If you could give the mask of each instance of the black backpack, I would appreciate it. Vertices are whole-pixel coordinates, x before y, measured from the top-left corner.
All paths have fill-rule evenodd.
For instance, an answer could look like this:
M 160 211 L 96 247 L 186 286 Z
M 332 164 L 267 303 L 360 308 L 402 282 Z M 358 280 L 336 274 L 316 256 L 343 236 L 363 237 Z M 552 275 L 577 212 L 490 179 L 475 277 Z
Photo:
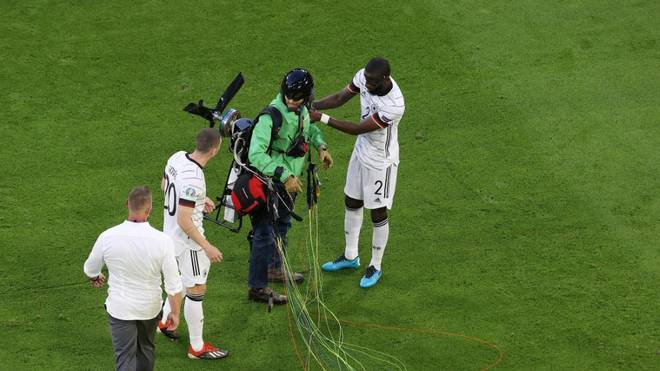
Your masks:
M 272 121 L 271 138 L 266 153 L 271 154 L 273 141 L 277 138 L 283 122 L 283 118 L 281 113 L 275 106 L 267 106 L 259 112 L 259 114 L 252 120 L 240 120 L 235 123 L 238 133 L 236 137 L 232 138 L 230 146 L 231 152 L 236 153 L 243 164 L 249 165 L 249 160 L 248 156 L 252 133 L 260 117 L 264 115 L 270 115 Z M 235 147 L 239 145 L 239 149 Z
M 241 171 L 230 193 L 233 207 L 238 214 L 242 216 L 260 211 L 265 207 L 268 201 L 268 192 L 265 185 L 262 181 L 258 179 L 249 171 Z M 276 139 L 282 124 L 283 117 L 280 111 L 276 108 L 272 106 L 266 106 L 252 121 L 248 120 L 238 121 L 234 124 L 239 126 L 238 138 L 233 138 L 231 150 L 239 157 L 241 162 L 256 172 L 258 170 L 250 166 L 248 156 L 252 133 L 260 117 L 264 115 L 270 115 L 272 120 L 271 139 L 267 151 L 269 155 L 272 150 L 272 143 Z M 235 145 L 240 145 L 240 148 L 236 148 Z

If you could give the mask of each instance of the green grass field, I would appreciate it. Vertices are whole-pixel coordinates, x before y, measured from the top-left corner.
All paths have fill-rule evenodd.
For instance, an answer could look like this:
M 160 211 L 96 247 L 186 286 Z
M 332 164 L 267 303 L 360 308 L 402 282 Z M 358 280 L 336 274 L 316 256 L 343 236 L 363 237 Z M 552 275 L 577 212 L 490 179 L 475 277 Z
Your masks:
M 362 271 L 324 275 L 326 302 L 343 321 L 415 329 L 417 333 L 345 325 L 346 340 L 389 352 L 404 362 L 409 370 L 480 370 L 496 364 L 496 370 L 660 370 L 660 52 L 659 1 L 478 1 L 462 3 L 447 1 L 260 2 L 92 1 L 0 1 L 0 122 L 1 152 L 0 261 L 0 370 L 108 370 L 114 363 L 103 303 L 106 292 L 88 287 L 81 268 L 98 234 L 126 218 L 123 203 L 130 187 L 145 183 L 156 191 L 166 159 L 175 151 L 192 148 L 194 134 L 204 123 L 182 112 L 183 105 L 201 98 L 211 102 L 239 70 L 248 82 L 231 104 L 251 117 L 274 97 L 284 72 L 301 65 L 313 72 L 318 98 L 342 88 L 372 55 L 387 56 L 406 99 L 406 112 L 400 127 L 401 162 L 382 281 L 368 291 L 357 287 Z M 194 362 L 185 357 L 187 342 L 170 343 L 158 337 L 156 367 L 161 370 L 258 369 L 287 370 L 300 368 L 289 337 L 286 309 L 278 308 L 269 315 L 263 306 L 246 300 L 248 248 L 244 231 L 238 236 L 208 224 L 206 236 L 224 252 L 226 260 L 212 268 L 205 308 L 205 339 L 228 347 L 232 356 L 216 363 Z M 323 127 L 337 166 L 324 174 L 320 208 L 322 259 L 334 258 L 343 248 L 343 182 L 354 138 Z M 230 158 L 226 149 L 206 169 L 209 194 L 220 192 Z M 290 259 L 303 271 L 304 223 L 298 223 L 290 235 Z M 364 267 L 370 256 L 371 226 L 366 216 L 360 245 Z M 358 99 L 331 114 L 358 121 Z M 156 206 L 151 225 L 162 227 L 162 217 Z

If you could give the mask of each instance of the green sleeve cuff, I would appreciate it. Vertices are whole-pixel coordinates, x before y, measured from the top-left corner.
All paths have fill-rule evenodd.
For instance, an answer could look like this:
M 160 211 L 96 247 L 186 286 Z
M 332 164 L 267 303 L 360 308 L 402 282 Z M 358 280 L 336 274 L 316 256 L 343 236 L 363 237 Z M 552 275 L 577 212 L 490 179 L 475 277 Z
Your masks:
M 319 146 L 324 145 L 327 147 L 327 145 L 323 138 L 323 136 L 321 130 L 316 126 L 312 125 L 310 128 L 310 138 L 312 143 L 314 147 L 318 149 Z
M 284 169 L 280 177 L 280 182 L 284 183 L 292 174 L 290 171 L 285 168 Z

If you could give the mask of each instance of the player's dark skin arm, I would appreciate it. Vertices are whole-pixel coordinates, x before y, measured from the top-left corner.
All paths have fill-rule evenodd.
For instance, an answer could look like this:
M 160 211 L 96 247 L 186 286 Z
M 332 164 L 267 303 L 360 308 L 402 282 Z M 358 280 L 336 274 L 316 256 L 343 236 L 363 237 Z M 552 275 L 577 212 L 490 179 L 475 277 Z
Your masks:
M 331 117 L 327 125 L 345 133 L 353 135 L 357 135 L 381 129 L 383 128 L 375 121 L 373 117 L 369 116 L 363 120 L 358 124 L 352 122 L 339 120 Z M 321 113 L 317 111 L 310 111 L 310 119 L 312 122 L 319 121 L 321 117 Z
M 336 108 L 341 106 L 358 94 L 352 92 L 347 88 L 345 88 L 339 91 L 320 100 L 312 103 L 312 108 L 315 110 L 323 110 Z
M 339 120 L 331 117 L 327 125 L 334 128 L 345 133 L 353 135 L 357 135 L 366 133 L 381 129 L 383 128 L 378 125 L 374 119 L 371 116 L 361 121 L 359 124 L 351 123 L 353 122 Z

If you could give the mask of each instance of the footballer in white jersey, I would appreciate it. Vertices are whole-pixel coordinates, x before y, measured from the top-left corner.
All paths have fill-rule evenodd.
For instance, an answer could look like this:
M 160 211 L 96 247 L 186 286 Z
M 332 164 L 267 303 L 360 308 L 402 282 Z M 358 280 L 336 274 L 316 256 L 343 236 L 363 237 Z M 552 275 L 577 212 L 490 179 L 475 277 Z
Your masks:
M 177 222 L 177 212 L 181 206 L 193 207 L 192 220 L 194 225 L 200 233 L 204 235 L 203 217 L 206 195 L 206 185 L 202 166 L 193 159 L 184 151 L 179 151 L 168 159 L 163 176 L 165 181 L 164 202 L 164 219 L 163 230 L 174 239 L 177 246 L 177 256 L 185 246 L 194 250 L 201 250 L 200 246 L 190 239 Z
M 398 127 L 405 109 L 404 98 L 396 82 L 390 77 L 392 88 L 388 93 L 382 96 L 369 93 L 363 68 L 354 75 L 352 82 L 345 88 L 356 94 L 360 94 L 361 114 L 361 120 L 371 117 L 376 124 L 382 129 L 359 134 L 354 147 L 354 151 L 359 161 L 367 167 L 375 169 L 384 169 L 393 164 L 398 166 L 399 160 Z
M 203 167 L 218 153 L 221 143 L 220 133 L 216 130 L 207 127 L 198 133 L 194 153 L 182 151 L 177 152 L 168 159 L 160 186 L 164 193 L 164 232 L 173 238 L 176 256 L 183 284 L 186 290 L 186 299 L 184 303 L 184 317 L 188 326 L 190 345 L 188 349 L 188 357 L 194 359 L 220 359 L 227 356 L 227 352 L 203 341 L 203 308 L 202 303 L 205 297 L 207 279 L 211 262 L 221 262 L 223 254 L 205 238 L 203 226 L 203 213 L 213 211 L 214 204 L 206 195 L 206 187 Z M 168 330 L 168 324 L 160 320 L 159 331 L 171 339 L 177 339 L 179 335 Z M 171 311 L 169 299 L 163 307 L 163 317 Z
M 310 113 L 310 118 L 314 121 L 318 121 L 345 133 L 357 136 L 347 173 L 345 188 L 345 231 L 346 245 L 344 253 L 334 260 L 321 265 L 325 271 L 335 271 L 347 268 L 358 268 L 360 264 L 358 253 L 358 245 L 363 216 L 363 207 L 370 210 L 373 225 L 372 250 L 372 258 L 360 283 L 361 287 L 366 288 L 374 286 L 382 275 L 381 265 L 382 259 L 389 235 L 389 225 L 387 210 L 392 208 L 399 162 L 398 128 L 405 110 L 405 102 L 399 86 L 391 76 L 389 62 L 383 58 L 372 58 L 363 69 L 359 70 L 348 85 L 338 92 L 312 104 L 315 110 L 331 109 L 341 106 L 358 94 L 361 106 L 360 123 L 344 121 L 316 111 Z

